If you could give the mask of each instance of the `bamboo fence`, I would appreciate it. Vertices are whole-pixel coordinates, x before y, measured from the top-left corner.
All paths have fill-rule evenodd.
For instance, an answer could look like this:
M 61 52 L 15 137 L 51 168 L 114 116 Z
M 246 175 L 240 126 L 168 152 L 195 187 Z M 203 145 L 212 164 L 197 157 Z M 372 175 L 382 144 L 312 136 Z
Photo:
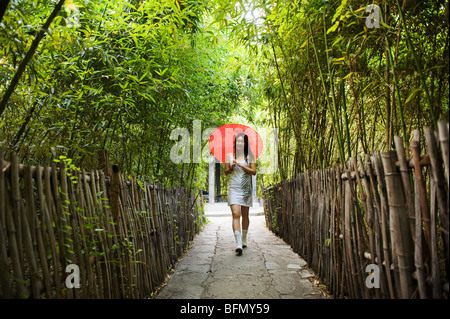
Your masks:
M 337 167 L 311 172 L 307 171 L 263 190 L 265 215 L 268 227 L 292 246 L 293 250 L 304 258 L 331 295 L 337 298 L 448 298 L 449 266 L 449 196 L 449 179 L 448 122 L 439 122 L 438 133 L 429 127 L 424 128 L 427 154 L 420 157 L 419 130 L 414 131 L 414 138 L 410 144 L 411 158 L 407 159 L 401 136 L 395 138 L 396 150 L 366 155 L 364 162 L 360 156 L 353 158 L 343 167 Z M 369 275 L 365 267 L 373 263 L 379 267 L 380 288 L 368 288 L 366 281 Z
M 0 297 L 5 298 L 149 298 L 165 280 L 168 273 L 199 231 L 202 223 L 201 196 L 182 187 L 171 188 L 125 179 L 114 165 L 111 173 L 102 170 L 86 172 L 66 169 L 66 165 L 27 166 L 18 163 L 17 157 L 13 153 L 9 162 L 0 158 Z M 74 263 L 79 269 L 79 288 L 68 288 L 67 280 L 74 272 L 65 268 Z M 70 282 L 75 283 L 75 279 L 70 278 Z

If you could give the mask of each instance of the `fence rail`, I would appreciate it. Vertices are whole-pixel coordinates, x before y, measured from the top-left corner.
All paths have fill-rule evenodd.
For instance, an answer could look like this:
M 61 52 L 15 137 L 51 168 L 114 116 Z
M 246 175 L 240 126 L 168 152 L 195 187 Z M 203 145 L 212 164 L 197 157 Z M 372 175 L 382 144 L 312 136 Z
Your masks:
M 448 196 L 449 180 L 448 123 L 439 122 L 439 133 L 428 127 L 424 129 L 427 152 L 425 156 L 420 157 L 419 131 L 415 131 L 414 138 L 410 145 L 411 159 L 407 160 L 402 137 L 395 137 L 396 151 L 391 151 L 366 155 L 364 163 L 361 157 L 351 158 L 345 167 L 337 167 L 311 172 L 305 172 L 290 180 L 286 180 L 263 190 L 264 208 L 268 227 L 292 246 L 293 250 L 304 258 L 326 286 L 330 294 L 337 298 L 439 298 L 448 297 L 449 268 L 449 200 Z M 380 273 L 366 272 L 366 266 L 374 264 Z M 375 280 L 379 280 L 379 288 L 374 288 Z
M 114 168 L 110 176 L 106 176 L 103 170 L 87 172 L 67 169 L 66 165 L 27 166 L 18 163 L 17 157 L 13 154 L 9 163 L 0 158 L 0 297 L 7 298 L 148 298 L 164 281 L 167 274 L 199 231 L 202 221 L 201 196 L 183 187 L 169 188 L 125 178 Z M 79 280 L 80 288 L 67 288 Z M 79 277 L 75 274 L 74 265 L 79 269 Z

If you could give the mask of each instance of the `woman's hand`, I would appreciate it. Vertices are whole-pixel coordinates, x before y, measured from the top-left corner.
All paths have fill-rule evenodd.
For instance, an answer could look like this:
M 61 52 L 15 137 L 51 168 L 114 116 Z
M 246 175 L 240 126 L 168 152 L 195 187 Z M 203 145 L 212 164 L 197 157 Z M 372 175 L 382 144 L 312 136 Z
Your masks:
M 251 165 L 247 166 L 238 162 L 234 161 L 236 165 L 237 165 L 242 168 L 245 172 L 251 175 L 256 175 L 256 163 L 251 163 L 249 164 Z
M 225 163 L 225 174 L 227 175 L 231 174 L 236 165 L 240 167 L 247 173 L 251 175 L 256 175 L 256 163 L 250 163 L 249 167 L 243 164 L 242 164 L 234 159 L 232 161 L 228 162 Z
M 237 163 L 235 159 L 234 158 L 232 162 L 230 157 L 230 162 L 227 161 L 225 164 L 225 175 L 228 175 L 232 173 L 232 171 L 236 165 Z

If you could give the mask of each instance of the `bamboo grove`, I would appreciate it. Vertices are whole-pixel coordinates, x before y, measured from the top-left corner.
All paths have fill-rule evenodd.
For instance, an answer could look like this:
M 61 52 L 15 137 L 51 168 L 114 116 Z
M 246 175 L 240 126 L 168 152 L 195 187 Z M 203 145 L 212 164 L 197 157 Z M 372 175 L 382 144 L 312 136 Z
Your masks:
M 251 23 L 240 18 L 239 10 L 232 10 L 234 3 L 222 2 L 223 8 L 230 11 L 235 19 L 223 22 L 249 50 L 260 57 L 258 65 L 265 75 L 263 86 L 269 110 L 266 119 L 278 128 L 280 141 L 279 156 L 280 180 L 308 169 L 329 167 L 336 163 L 344 163 L 355 154 L 365 154 L 375 149 L 386 150 L 394 145 L 393 139 L 395 135 L 405 136 L 405 142 L 411 139 L 412 130 L 428 125 L 436 126 L 437 120 L 448 118 L 449 87 L 448 82 L 448 1 L 361 1 L 349 0 L 327 1 L 293 1 L 261 0 L 252 2 L 254 10 L 259 10 L 260 16 Z M 377 4 L 379 16 L 379 27 L 368 28 L 366 23 L 371 13 L 367 6 Z
M 77 167 L 97 168 L 97 150 L 106 149 L 112 163 L 117 163 L 124 173 L 168 185 L 195 185 L 203 176 L 202 167 L 196 164 L 175 164 L 170 161 L 169 152 L 175 141 L 169 140 L 170 132 L 177 127 L 191 128 L 193 119 L 201 120 L 204 127 L 217 127 L 225 124 L 229 114 L 233 114 L 243 98 L 255 95 L 251 88 L 252 78 L 248 78 L 242 55 L 209 20 L 213 6 L 205 1 L 124 1 L 35 1 L 9 0 L 0 23 L 0 90 L 2 94 L 0 104 L 0 153 L 6 157 L 9 151 L 15 152 L 25 164 L 50 163 L 61 156 L 69 157 Z
M 279 141 L 278 174 L 263 178 L 278 181 L 308 169 L 329 167 L 358 154 L 390 149 L 396 134 L 410 141 L 412 129 L 436 124 L 438 120 L 448 118 L 448 2 L 441 0 L 433 1 L 383 0 L 378 2 L 354 0 L 319 1 L 244 0 L 176 1 L 66 1 L 43 36 L 7 104 L 2 104 L 0 119 L 2 153 L 11 150 L 30 163 L 48 161 L 61 155 L 73 158 L 76 166 L 95 167 L 96 151 L 107 148 L 113 162 L 119 163 L 125 173 L 171 184 L 192 184 L 206 176 L 206 169 L 196 164 L 173 165 L 169 159 L 170 131 L 177 127 L 191 127 L 193 119 L 202 120 L 204 126 L 218 127 L 237 114 L 242 115 L 245 122 L 277 128 Z M 0 87 L 4 95 L 32 45 L 40 29 L 55 8 L 54 2 L 10 0 L 2 19 L 0 30 Z M 369 28 L 366 23 L 372 13 L 366 8 L 375 4 L 379 22 Z
M 404 149 L 408 149 L 416 130 L 426 127 L 436 129 L 449 115 L 449 6 L 446 0 L 100 0 L 3 0 L 0 6 L 0 158 L 10 159 L 13 153 L 17 155 L 17 161 L 28 167 L 52 165 L 63 160 L 75 171 L 80 167 L 88 171 L 99 169 L 98 153 L 104 152 L 125 177 L 171 187 L 189 187 L 195 190 L 207 188 L 207 165 L 203 163 L 173 163 L 170 159 L 170 151 L 175 142 L 169 138 L 175 128 L 191 129 L 194 120 L 200 120 L 203 128 L 221 126 L 237 119 L 245 124 L 276 129 L 278 142 L 277 173 L 258 176 L 258 185 L 285 183 L 303 174 L 342 166 L 361 155 L 400 149 L 395 137 L 402 136 Z M 418 145 L 426 145 L 425 134 L 419 134 Z

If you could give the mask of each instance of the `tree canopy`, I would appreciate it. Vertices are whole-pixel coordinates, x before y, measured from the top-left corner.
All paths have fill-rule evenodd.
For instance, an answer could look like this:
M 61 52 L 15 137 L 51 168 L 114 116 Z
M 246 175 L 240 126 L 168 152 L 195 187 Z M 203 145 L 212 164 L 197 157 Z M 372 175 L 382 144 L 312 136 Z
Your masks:
M 220 1 L 224 11 L 230 12 L 231 19 L 223 21 L 239 42 L 252 50 L 264 75 L 264 87 L 269 113 L 267 119 L 278 129 L 280 138 L 279 177 L 287 178 L 307 169 L 323 168 L 346 162 L 349 157 L 378 150 L 387 150 L 394 146 L 393 135 L 400 135 L 409 142 L 413 130 L 428 125 L 436 126 L 438 119 L 448 119 L 449 90 L 448 81 L 449 58 L 448 43 L 448 1 L 411 1 L 385 0 L 376 2 L 349 0 L 325 1 L 299 1 L 255 0 L 244 4 L 240 1 Z M 259 19 L 241 19 L 242 13 L 246 6 L 259 13 Z
M 49 0 L 10 0 L 0 22 L 0 89 L 3 101 L 24 59 L 26 65 L 11 94 L 0 111 L 0 152 L 3 157 L 11 150 L 19 154 L 25 163 L 50 162 L 62 156 L 72 159 L 75 166 L 97 168 L 97 150 L 106 149 L 111 162 L 118 163 L 123 172 L 170 185 L 200 185 L 205 182 L 205 166 L 194 163 L 176 164 L 170 161 L 170 150 L 174 143 L 169 137 L 172 130 L 178 127 L 192 129 L 193 120 L 201 120 L 203 128 L 220 126 L 239 113 L 250 123 L 277 128 L 279 141 L 278 172 L 274 179 L 287 178 L 307 169 L 321 168 L 344 162 L 351 156 L 392 147 L 394 135 L 402 135 L 409 142 L 412 130 L 448 117 L 449 92 L 448 81 L 448 1 L 417 1 L 381 0 L 370 10 L 366 10 L 374 1 L 348 0 L 324 1 L 240 0 L 163 0 L 65 1 L 47 29 L 42 28 L 59 3 Z M 40 32 L 43 36 L 33 52 L 29 51 Z
M 200 119 L 204 127 L 225 124 L 227 116 L 238 108 L 251 78 L 247 78 L 245 68 L 241 67 L 242 56 L 236 48 L 228 44 L 221 31 L 208 26 L 206 14 L 211 9 L 200 1 L 66 1 L 63 8 L 53 22 L 26 69 L 1 119 L 1 151 L 12 150 L 18 152 L 25 161 L 48 161 L 61 155 L 71 158 L 76 166 L 96 167 L 97 149 L 107 149 L 112 162 L 117 162 L 125 172 L 169 184 L 183 183 L 187 179 L 192 181 L 197 165 L 176 165 L 170 162 L 169 153 L 174 142 L 169 139 L 170 131 L 177 127 L 191 128 L 193 119 Z M 45 19 L 53 9 L 53 1 L 11 1 L 1 25 L 0 34 L 1 51 L 0 88 L 4 91 Z

